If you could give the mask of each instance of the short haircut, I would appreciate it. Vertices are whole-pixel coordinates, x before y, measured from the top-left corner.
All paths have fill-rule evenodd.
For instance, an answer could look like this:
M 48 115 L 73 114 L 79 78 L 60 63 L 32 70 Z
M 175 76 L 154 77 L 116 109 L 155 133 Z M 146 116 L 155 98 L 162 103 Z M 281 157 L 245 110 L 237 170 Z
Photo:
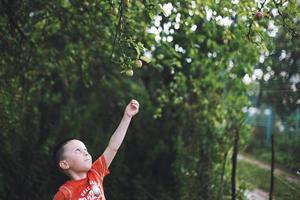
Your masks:
M 56 145 L 53 152 L 53 162 L 56 167 L 61 170 L 60 165 L 59 167 L 59 162 L 63 159 L 64 149 L 64 147 L 69 141 L 74 140 L 78 140 L 77 138 L 73 137 L 69 138 L 63 140 Z

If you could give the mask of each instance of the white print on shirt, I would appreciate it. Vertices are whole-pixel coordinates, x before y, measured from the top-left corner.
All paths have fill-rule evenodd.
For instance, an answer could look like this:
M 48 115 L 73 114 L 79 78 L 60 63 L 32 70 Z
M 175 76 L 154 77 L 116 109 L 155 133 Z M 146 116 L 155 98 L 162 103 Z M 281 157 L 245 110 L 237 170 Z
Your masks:
M 103 195 L 96 197 L 98 196 L 95 196 L 92 190 L 90 190 L 86 197 L 79 198 L 78 200 L 104 200 L 104 196 Z
M 100 195 L 95 195 L 95 194 L 91 188 L 92 187 L 88 186 L 81 192 L 81 197 L 77 200 L 103 200 L 105 199 L 101 187 L 100 187 L 95 183 L 97 182 L 91 181 L 92 184 L 92 182 L 98 186 L 100 191 Z
M 98 196 L 102 194 L 102 192 L 99 186 L 96 181 L 92 180 L 89 181 L 91 188 L 91 190 L 94 192 L 95 196 Z
M 86 193 L 90 191 L 90 186 L 88 186 L 82 191 L 81 196 L 86 196 Z

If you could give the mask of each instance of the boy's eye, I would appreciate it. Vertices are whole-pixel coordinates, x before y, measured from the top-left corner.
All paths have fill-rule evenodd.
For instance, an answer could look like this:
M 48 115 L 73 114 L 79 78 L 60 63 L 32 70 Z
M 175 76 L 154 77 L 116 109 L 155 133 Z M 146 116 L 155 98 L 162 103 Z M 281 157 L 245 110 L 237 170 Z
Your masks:
M 80 152 L 80 149 L 77 149 L 74 151 L 79 152 Z

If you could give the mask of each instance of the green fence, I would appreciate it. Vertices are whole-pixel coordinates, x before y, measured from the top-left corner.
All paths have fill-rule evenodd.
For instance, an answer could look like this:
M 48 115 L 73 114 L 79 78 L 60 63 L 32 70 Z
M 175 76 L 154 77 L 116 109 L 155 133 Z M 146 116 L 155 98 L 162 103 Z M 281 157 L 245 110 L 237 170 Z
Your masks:
M 248 109 L 246 113 L 246 123 L 250 124 L 253 128 L 254 130 L 258 128 L 259 128 L 259 133 L 256 134 L 264 134 L 265 136 L 265 142 L 268 146 L 270 143 L 270 138 L 272 133 L 275 134 L 293 134 L 297 138 L 300 134 L 300 105 L 291 115 L 284 117 L 279 117 L 279 114 L 275 113 L 272 108 L 273 107 L 267 107 L 257 108 L 253 107 Z
M 297 108 L 291 115 L 282 117 L 277 113 L 271 107 L 265 106 L 260 107 L 262 108 L 254 108 L 254 107 L 247 109 L 246 114 L 246 123 L 250 124 L 252 128 L 252 132 L 251 139 L 248 144 L 246 151 L 253 154 L 259 158 L 264 160 L 269 161 L 271 156 L 271 134 L 273 134 L 275 146 L 275 159 L 277 164 L 286 168 L 294 173 L 296 173 L 298 169 L 300 169 L 300 125 L 300 107 Z

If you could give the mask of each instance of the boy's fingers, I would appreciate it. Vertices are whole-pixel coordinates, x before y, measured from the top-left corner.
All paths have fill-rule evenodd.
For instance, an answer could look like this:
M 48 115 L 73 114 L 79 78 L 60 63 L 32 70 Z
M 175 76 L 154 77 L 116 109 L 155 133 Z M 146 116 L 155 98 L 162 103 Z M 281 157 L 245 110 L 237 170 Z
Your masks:
M 134 103 L 139 104 L 137 100 L 133 99 L 132 98 L 131 103 Z
M 137 109 L 139 108 L 139 105 L 132 103 L 131 104 L 132 108 Z
M 138 105 L 136 106 L 140 105 L 136 102 L 132 102 L 133 105 Z
M 137 101 L 133 99 L 134 100 L 131 100 L 130 104 L 133 105 L 137 106 L 138 108 L 139 104 L 138 101 Z

